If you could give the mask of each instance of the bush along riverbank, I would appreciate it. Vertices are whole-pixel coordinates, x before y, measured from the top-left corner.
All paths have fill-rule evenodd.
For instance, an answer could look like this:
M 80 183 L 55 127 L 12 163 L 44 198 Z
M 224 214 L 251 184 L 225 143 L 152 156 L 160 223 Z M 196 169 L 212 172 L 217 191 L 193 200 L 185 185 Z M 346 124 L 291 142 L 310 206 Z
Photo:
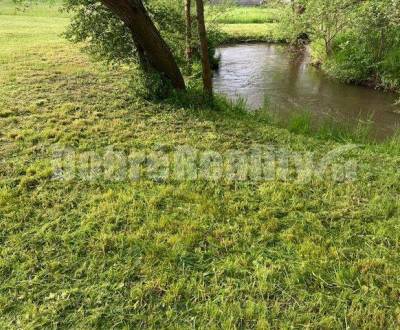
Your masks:
M 305 0 L 301 11 L 288 9 L 284 24 L 290 27 L 289 31 L 290 39 L 294 42 L 299 35 L 307 35 L 311 41 L 310 46 L 313 62 L 317 64 L 329 75 L 346 83 L 357 84 L 393 92 L 400 92 L 400 2 L 387 0 L 381 1 L 370 0 L 359 2 L 348 0 L 340 0 L 327 3 L 322 0 Z
M 397 12 L 393 5 L 385 6 L 378 6 L 375 1 L 367 1 L 356 6 L 352 2 L 344 9 L 340 9 L 339 4 L 325 4 L 321 1 L 306 2 L 306 10 L 300 15 L 292 10 L 291 6 L 274 6 L 245 8 L 217 6 L 208 8 L 208 21 L 216 24 L 221 32 L 217 40 L 217 45 L 254 42 L 285 43 L 298 46 L 299 37 L 308 39 L 300 42 L 300 46 L 308 43 L 313 65 L 317 66 L 331 77 L 345 83 L 361 85 L 396 93 L 400 92 L 400 32 L 396 24 Z M 323 31 L 318 28 L 320 17 L 324 17 L 329 28 Z M 336 20 L 340 28 L 333 27 Z M 304 49 L 293 47 L 299 51 Z

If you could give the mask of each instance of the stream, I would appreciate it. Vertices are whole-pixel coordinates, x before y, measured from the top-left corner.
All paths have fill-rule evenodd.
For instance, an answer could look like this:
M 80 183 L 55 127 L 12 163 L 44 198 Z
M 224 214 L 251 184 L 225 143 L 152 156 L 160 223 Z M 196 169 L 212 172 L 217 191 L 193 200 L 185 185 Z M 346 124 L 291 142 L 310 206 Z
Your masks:
M 293 58 L 286 46 L 267 44 L 241 44 L 237 45 L 220 47 L 218 53 L 221 57 L 220 68 L 214 75 L 214 86 L 216 91 L 225 95 L 233 100 L 240 98 L 245 100 L 250 109 L 265 107 L 279 116 L 288 117 L 294 112 L 307 112 L 311 114 L 312 122 L 318 124 L 331 120 L 356 126 L 359 121 L 371 122 L 373 136 L 379 139 L 383 139 L 392 135 L 400 125 L 400 106 L 395 106 L 396 95 L 365 87 L 345 84 L 329 78 L 320 70 L 309 64 L 309 56 L 305 54 Z

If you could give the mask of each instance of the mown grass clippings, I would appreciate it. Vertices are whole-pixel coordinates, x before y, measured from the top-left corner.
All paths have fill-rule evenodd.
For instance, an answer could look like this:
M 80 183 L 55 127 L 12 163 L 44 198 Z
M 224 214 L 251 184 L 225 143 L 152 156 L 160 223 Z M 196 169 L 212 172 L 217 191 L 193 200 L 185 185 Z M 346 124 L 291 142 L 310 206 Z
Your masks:
M 246 150 L 255 144 L 271 145 L 297 152 L 311 152 L 320 156 L 343 144 L 329 139 L 320 140 L 272 126 L 265 117 L 245 113 L 241 107 L 221 105 L 218 110 L 196 104 L 187 108 L 176 99 L 164 104 L 143 101 L 134 97 L 129 84 L 129 76 L 122 69 L 110 70 L 91 61 L 59 36 L 68 20 L 37 16 L 33 21 L 27 17 L 0 15 L 0 22 L 0 67 L 0 149 L 0 328 L 201 328 L 210 327 L 233 328 L 398 328 L 399 322 L 399 197 L 400 189 L 398 143 L 359 146 L 343 156 L 358 162 L 357 179 L 342 183 L 318 180 L 305 183 L 275 180 L 264 182 L 159 181 L 55 180 L 51 168 L 51 150 L 57 143 L 80 151 L 101 151 L 110 146 L 119 151 L 166 149 L 187 145 L 203 150 Z

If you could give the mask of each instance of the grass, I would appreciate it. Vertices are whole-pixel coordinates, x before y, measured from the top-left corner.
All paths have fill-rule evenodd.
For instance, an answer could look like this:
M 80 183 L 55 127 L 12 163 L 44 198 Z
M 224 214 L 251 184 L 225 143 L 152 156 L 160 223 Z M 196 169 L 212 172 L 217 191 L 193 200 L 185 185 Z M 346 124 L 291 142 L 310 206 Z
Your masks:
M 35 17 L 65 17 L 69 16 L 65 13 L 60 12 L 61 0 L 42 0 L 39 2 L 31 1 L 27 1 L 23 4 L 17 4 L 11 0 L 0 0 L 0 15 L 14 16 Z
M 0 245 L 0 327 L 5 328 L 269 328 L 398 328 L 400 317 L 399 301 L 400 189 L 398 140 L 386 144 L 360 146 L 347 155 L 359 165 L 356 180 L 340 183 L 330 180 L 290 181 L 178 181 L 173 179 L 132 181 L 88 180 L 79 177 L 66 181 L 52 179 L 51 151 L 55 145 L 65 145 L 78 151 L 103 152 L 108 145 L 121 152 L 130 151 L 173 150 L 176 146 L 187 145 L 197 149 L 224 152 L 232 149 L 247 150 L 258 143 L 300 153 L 311 152 L 319 157 L 342 144 L 329 140 L 324 141 L 292 133 L 270 125 L 262 115 L 250 115 L 227 105 L 214 109 L 145 102 L 133 97 L 125 72 L 95 64 L 59 36 L 68 20 L 63 17 L 12 16 L 0 15 Z
M 256 42 L 285 42 L 285 39 L 280 32 L 278 24 L 274 23 L 268 24 L 221 24 L 220 26 L 221 30 L 225 33 L 224 43 Z
M 286 42 L 286 38 L 279 23 L 282 10 L 278 7 L 226 7 L 215 6 L 217 7 L 207 7 L 207 16 L 209 21 L 217 24 L 225 34 L 225 36 L 222 41 L 224 43 L 257 42 Z
M 234 7 L 221 11 L 217 9 L 212 11 L 210 17 L 216 22 L 222 24 L 253 24 L 274 23 L 278 21 L 280 13 L 280 11 L 278 8 L 258 7 Z
M 278 127 L 284 128 L 293 133 L 307 136 L 311 136 L 323 140 L 332 140 L 344 143 L 370 144 L 378 141 L 382 141 L 382 139 L 379 140 L 373 133 L 373 122 L 369 120 L 365 121 L 360 119 L 354 122 L 343 122 L 333 119 L 324 119 L 316 120 L 309 111 L 301 111 L 283 115 L 278 113 L 270 112 L 268 108 L 259 110 L 263 115 L 269 119 L 269 123 Z M 391 138 L 385 140 L 383 144 L 390 144 L 398 140 L 395 137 L 393 142 Z

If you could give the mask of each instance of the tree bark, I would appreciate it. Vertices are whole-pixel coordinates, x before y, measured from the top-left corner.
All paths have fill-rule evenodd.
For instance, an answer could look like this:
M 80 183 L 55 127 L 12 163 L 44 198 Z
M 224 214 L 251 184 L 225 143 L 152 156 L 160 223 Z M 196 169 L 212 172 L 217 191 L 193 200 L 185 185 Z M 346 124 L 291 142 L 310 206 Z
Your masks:
M 191 65 L 193 53 L 192 40 L 192 26 L 191 5 L 191 0 L 185 0 L 185 8 L 186 28 L 186 56 L 189 66 Z
M 330 42 L 329 41 L 325 41 L 326 55 L 329 57 L 331 57 L 333 53 L 333 50 Z
M 213 93 L 212 78 L 211 66 L 210 65 L 208 47 L 207 35 L 206 30 L 204 16 L 204 7 L 203 0 L 196 0 L 197 16 L 199 36 L 201 49 L 201 55 L 203 78 L 203 84 L 204 90 L 207 95 L 211 97 Z
M 172 84 L 175 89 L 185 89 L 185 85 L 183 77 L 170 49 L 155 26 L 141 0 L 101 0 L 101 2 L 123 21 L 130 30 L 132 34 L 135 43 L 139 46 L 138 50 L 141 62 L 144 58 L 154 70 L 164 75 Z
M 133 41 L 134 44 L 136 49 L 139 60 L 140 65 L 143 70 L 145 71 L 149 71 L 149 68 L 150 66 L 145 54 L 143 47 L 139 44 L 135 38 L 135 36 L 131 33 Z

